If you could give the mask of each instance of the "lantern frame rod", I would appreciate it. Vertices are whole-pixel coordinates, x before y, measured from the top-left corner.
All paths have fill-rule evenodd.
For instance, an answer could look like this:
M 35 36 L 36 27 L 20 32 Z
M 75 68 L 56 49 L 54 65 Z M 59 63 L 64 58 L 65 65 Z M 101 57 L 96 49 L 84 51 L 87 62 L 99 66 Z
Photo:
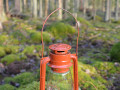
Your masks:
M 78 30 L 77 42 L 76 47 L 76 56 L 78 56 L 78 46 L 79 32 L 79 28 L 77 20 L 75 16 L 71 13 L 65 9 L 61 8 L 57 8 L 57 9 L 50 13 L 45 20 L 42 27 L 41 34 L 42 48 L 42 59 L 44 55 L 44 48 L 43 35 L 43 30 L 46 23 L 49 17 L 54 13 L 61 9 L 62 10 L 68 13 L 72 16 L 73 16 L 74 20 L 75 18 L 77 28 Z

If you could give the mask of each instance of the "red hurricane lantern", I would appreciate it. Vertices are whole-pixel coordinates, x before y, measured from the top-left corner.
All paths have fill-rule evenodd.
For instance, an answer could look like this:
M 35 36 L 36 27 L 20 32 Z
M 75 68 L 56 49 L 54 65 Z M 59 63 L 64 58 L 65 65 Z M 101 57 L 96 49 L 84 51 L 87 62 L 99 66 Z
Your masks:
M 53 77 L 49 79 L 54 79 L 52 80 L 54 81 L 50 80 L 52 81 L 49 83 L 56 84 L 60 82 L 60 80 L 61 78 L 63 82 L 64 81 L 64 83 L 62 83 L 63 84 L 65 85 L 61 87 L 64 87 L 62 88 L 67 87 L 66 89 L 57 89 L 57 87 L 59 88 L 60 86 L 59 85 L 54 88 L 54 89 L 49 86 L 48 84 L 47 90 L 71 90 L 75 89 L 73 90 L 78 90 L 78 65 L 77 58 L 78 50 L 78 46 L 79 30 L 77 20 L 71 13 L 64 9 L 60 8 L 59 8 L 54 11 L 48 16 L 43 24 L 42 31 L 41 31 L 42 47 L 42 58 L 40 62 L 40 90 L 45 90 L 45 85 L 46 69 L 46 63 L 51 69 L 51 73 L 53 74 L 48 76 L 48 77 L 52 76 Z M 57 43 L 59 44 L 53 44 L 49 46 L 50 52 L 49 51 L 49 56 L 47 57 L 43 57 L 44 47 L 43 41 L 43 37 L 42 35 L 44 26 L 49 17 L 55 12 L 59 10 L 61 9 L 66 12 L 73 16 L 76 21 L 78 30 L 77 44 L 76 49 L 76 54 L 72 54 L 68 51 L 71 49 L 71 46 L 67 44 Z M 70 82 L 66 80 L 69 74 L 69 69 L 73 64 L 73 67 L 74 81 L 72 85 L 74 86 L 72 88 L 70 85 L 71 81 Z M 59 82 L 56 83 L 56 81 L 59 80 Z M 70 61 L 72 60 L 73 62 Z M 66 83 L 68 84 L 64 84 L 65 83 Z M 67 85 L 69 86 L 64 86 Z M 55 80 L 56 78 L 57 80 Z

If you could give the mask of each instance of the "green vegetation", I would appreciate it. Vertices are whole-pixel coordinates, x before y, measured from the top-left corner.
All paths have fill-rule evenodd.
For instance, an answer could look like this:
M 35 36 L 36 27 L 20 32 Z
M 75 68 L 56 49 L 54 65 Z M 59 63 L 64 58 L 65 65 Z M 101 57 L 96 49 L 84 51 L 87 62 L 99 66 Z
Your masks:
M 32 41 L 32 43 L 41 43 L 41 32 L 35 31 L 37 32 L 32 32 L 30 35 L 30 37 Z M 51 35 L 47 32 L 43 32 L 43 38 L 44 42 L 48 43 L 51 42 Z
M 20 48 L 18 47 L 20 46 L 15 46 L 7 45 L 9 46 L 4 46 L 5 52 L 8 54 L 12 54 L 10 53 L 14 54 L 18 53 Z
M 3 80 L 5 80 L 5 83 L 10 83 L 10 81 L 12 81 L 20 84 L 21 86 L 24 85 L 28 84 L 36 80 L 36 78 L 34 74 L 29 72 L 25 72 L 25 73 L 20 74 L 14 77 L 7 77 Z
M 120 42 L 119 42 L 115 44 L 112 48 L 110 52 L 110 54 L 111 60 L 115 62 L 115 61 L 120 62 Z
M 67 24 L 61 23 L 63 22 L 57 22 L 59 23 L 54 23 L 49 27 L 47 28 L 48 32 L 52 34 L 55 39 L 62 39 L 68 37 L 68 35 L 73 35 L 75 33 L 75 29 L 71 26 Z
M 8 55 L 2 58 L 1 61 L 2 63 L 6 63 L 7 65 L 15 61 L 19 61 L 24 60 L 27 58 L 25 55 L 19 54 L 11 54 L 9 55 Z
M 3 85 L 0 85 L 0 90 L 16 90 L 16 88 L 14 86 L 7 84 Z
M 17 90 L 39 90 L 39 86 L 40 82 L 37 82 L 35 81 L 31 83 L 26 85 L 26 86 L 20 88 Z
M 0 47 L 0 57 L 2 57 L 6 55 L 6 54 L 3 47 Z
M 88 27 L 92 26 L 90 22 L 83 18 L 80 17 L 76 19 L 83 25 Z
M 96 21 L 89 21 L 83 18 L 77 18 L 80 23 L 80 30 L 79 55 L 78 64 L 79 82 L 79 86 L 81 89 L 100 90 L 107 90 L 109 86 L 113 85 L 114 81 L 115 80 L 111 79 L 114 75 L 115 74 L 119 74 L 120 70 L 120 59 L 119 55 L 120 49 L 119 50 L 120 43 L 116 42 L 120 42 L 119 22 L 106 23 L 102 21 L 101 17 L 97 16 L 96 17 Z M 7 90 L 6 88 L 8 87 L 12 89 L 15 88 L 15 90 L 39 90 L 39 81 L 40 75 L 39 62 L 41 55 L 41 31 L 40 33 L 41 27 L 41 23 L 38 24 L 38 21 L 31 20 L 27 21 L 16 19 L 12 19 L 13 22 L 10 21 L 10 25 L 7 25 L 6 28 L 8 30 L 3 30 L 3 32 L 0 36 L 0 62 L 4 64 L 7 68 L 7 66 L 15 61 L 19 61 L 24 60 L 21 62 L 28 63 L 29 63 L 35 66 L 28 70 L 33 71 L 31 72 L 27 72 L 19 74 L 14 77 L 5 77 L 5 85 L 0 85 L 0 90 L 5 90 L 1 88 L 5 88 Z M 75 21 L 73 19 L 69 18 L 55 23 L 54 23 L 48 27 L 48 25 L 43 32 L 43 37 L 45 44 L 44 56 L 48 56 L 48 51 L 49 53 L 48 46 L 52 43 L 54 43 L 54 39 L 59 40 L 63 42 L 70 43 L 68 40 L 69 38 L 67 37 L 73 37 L 72 44 L 71 44 L 73 48 L 72 49 L 75 49 L 75 45 L 76 39 L 74 36 L 77 31 L 74 29 L 75 25 Z M 8 84 L 12 81 L 20 84 L 20 87 L 16 89 L 16 88 Z M 50 69 L 47 65 L 46 70 L 46 77 L 49 77 L 49 71 Z M 66 89 L 63 87 L 63 83 L 59 83 L 58 85 L 62 90 Z M 110 57 L 113 62 L 110 62 Z M 111 50 L 111 45 L 114 45 L 112 48 Z M 71 72 L 73 73 L 73 71 L 71 68 Z M 71 49 L 71 53 L 74 53 L 73 52 Z M 35 70 L 33 69 L 36 68 Z
M 7 42 L 9 37 L 9 36 L 5 34 L 1 34 L 3 35 L 0 35 L 0 44 L 3 44 Z
M 26 54 L 27 55 L 34 55 L 35 53 L 34 52 L 35 48 L 33 44 L 32 46 L 26 46 L 23 51 L 22 53 Z
M 79 80 L 79 84 L 82 89 L 89 88 L 90 90 L 94 90 L 95 88 L 99 90 L 103 90 L 101 89 L 107 90 L 106 86 L 104 85 L 107 84 L 107 81 L 99 75 L 94 67 L 86 64 L 84 64 L 80 62 L 78 64 L 78 68 Z

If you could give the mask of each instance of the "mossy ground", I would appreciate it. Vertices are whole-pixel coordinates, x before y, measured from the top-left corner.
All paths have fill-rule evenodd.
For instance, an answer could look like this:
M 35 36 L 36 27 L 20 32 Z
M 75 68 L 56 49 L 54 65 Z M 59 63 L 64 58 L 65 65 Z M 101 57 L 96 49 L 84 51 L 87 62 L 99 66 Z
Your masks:
M 100 17 L 96 17 L 98 21 L 88 21 L 82 18 L 78 17 L 78 21 L 79 21 L 81 25 L 80 29 L 79 46 L 79 51 L 78 49 L 79 55 L 78 64 L 79 82 L 79 86 L 81 89 L 85 89 L 89 88 L 89 90 L 106 90 L 111 86 L 113 85 L 114 81 L 115 80 L 111 79 L 114 75 L 115 74 L 119 74 L 120 72 L 120 63 L 115 61 L 119 61 L 119 44 L 115 45 L 111 50 L 111 48 L 115 43 L 120 42 L 120 33 L 119 22 L 115 22 L 109 23 L 102 22 L 102 20 Z M 39 63 L 40 58 L 41 54 L 41 32 L 40 32 L 42 24 L 39 21 L 35 20 L 26 20 L 26 21 L 19 19 L 13 18 L 13 19 L 8 22 L 9 23 L 4 23 L 4 27 L 5 27 L 1 35 L 0 36 L 0 62 L 7 66 L 15 61 L 19 61 L 24 60 L 24 62 L 33 61 L 32 59 L 38 63 L 33 66 L 38 66 L 35 70 L 32 70 L 32 72 L 28 72 L 17 75 L 14 77 L 7 77 L 3 80 L 5 80 L 5 84 L 4 85 L 0 85 L 0 90 L 7 90 L 7 88 L 11 89 L 15 88 L 15 90 L 34 90 L 39 90 Z M 75 25 L 75 21 L 71 19 L 65 19 L 67 20 L 60 21 L 56 23 L 52 23 L 50 22 L 51 25 L 46 27 L 43 33 L 43 37 L 44 41 L 45 49 L 44 55 L 48 56 L 49 49 L 48 51 L 48 46 L 52 43 L 57 42 L 58 39 L 62 41 L 63 42 L 70 43 L 70 42 L 67 37 L 72 37 L 71 41 L 72 49 L 74 49 L 76 40 L 76 32 L 77 32 L 74 27 Z M 9 84 L 10 81 L 21 84 L 20 85 L 19 89 Z M 46 77 L 47 77 L 49 69 L 47 67 L 47 73 Z M 75 51 L 71 50 L 72 54 Z M 111 62 L 111 60 L 113 61 L 115 62 Z M 70 23 L 71 25 L 67 24 Z M 115 52 L 117 51 L 118 53 Z

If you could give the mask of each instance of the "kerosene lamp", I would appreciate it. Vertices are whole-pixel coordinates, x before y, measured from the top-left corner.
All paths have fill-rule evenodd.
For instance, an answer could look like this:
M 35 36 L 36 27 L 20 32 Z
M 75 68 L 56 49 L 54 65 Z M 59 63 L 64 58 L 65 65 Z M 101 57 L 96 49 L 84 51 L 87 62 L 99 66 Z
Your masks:
M 50 49 L 49 56 L 47 57 L 43 57 L 44 47 L 43 41 L 43 37 L 42 35 L 44 26 L 49 17 L 55 12 L 61 9 L 64 11 L 68 12 L 69 14 L 73 16 L 77 23 L 77 19 L 68 11 L 62 8 L 59 8 L 54 11 L 48 16 L 43 24 L 43 27 L 41 32 L 42 46 L 42 57 L 40 61 L 40 90 L 78 90 L 78 66 L 77 59 L 78 43 L 79 33 L 78 22 L 77 24 L 78 32 L 77 43 L 76 50 L 76 54 L 71 54 L 69 50 L 71 49 L 71 46 L 67 44 L 59 43 L 50 45 L 49 48 Z M 46 65 L 48 65 L 51 69 L 49 75 L 48 74 L 49 80 L 48 78 L 47 83 L 45 83 L 46 81 Z M 73 66 L 73 75 L 74 79 L 72 81 L 72 77 L 70 71 L 70 67 Z

